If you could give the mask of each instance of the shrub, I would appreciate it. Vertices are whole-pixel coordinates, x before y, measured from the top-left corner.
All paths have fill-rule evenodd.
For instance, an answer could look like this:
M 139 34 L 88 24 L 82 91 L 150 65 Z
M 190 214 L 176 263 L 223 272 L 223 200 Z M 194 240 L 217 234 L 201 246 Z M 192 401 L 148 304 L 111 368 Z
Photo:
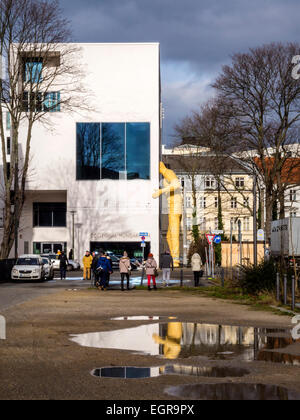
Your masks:
M 255 266 L 253 265 L 241 266 L 241 274 L 240 278 L 238 282 L 243 291 L 250 294 L 257 294 L 263 291 L 271 292 L 275 290 L 276 286 L 276 274 L 277 270 L 274 262 L 271 258 L 269 261 L 262 261 L 259 265 Z

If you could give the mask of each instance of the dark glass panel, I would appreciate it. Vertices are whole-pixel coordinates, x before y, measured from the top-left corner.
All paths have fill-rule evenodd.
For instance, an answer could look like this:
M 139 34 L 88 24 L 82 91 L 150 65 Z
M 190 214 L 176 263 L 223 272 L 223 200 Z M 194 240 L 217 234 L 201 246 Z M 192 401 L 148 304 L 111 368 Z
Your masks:
M 66 227 L 66 203 L 33 203 L 33 223 L 34 227 Z
M 38 219 L 38 226 L 43 227 L 52 227 L 52 208 L 47 205 L 48 204 L 41 204 L 39 205 L 38 214 L 39 212 Z
M 102 155 L 101 159 L 102 163 L 102 179 L 120 179 L 120 172 L 124 174 L 125 168 L 125 123 L 102 123 Z
M 126 123 L 126 141 L 127 149 L 126 153 L 127 165 L 127 179 L 150 179 L 150 123 Z
M 77 169 L 76 174 L 77 176 L 77 180 L 100 180 L 100 123 L 77 123 Z
M 56 227 L 66 227 L 66 204 L 64 203 L 57 203 L 53 208 L 53 226 Z

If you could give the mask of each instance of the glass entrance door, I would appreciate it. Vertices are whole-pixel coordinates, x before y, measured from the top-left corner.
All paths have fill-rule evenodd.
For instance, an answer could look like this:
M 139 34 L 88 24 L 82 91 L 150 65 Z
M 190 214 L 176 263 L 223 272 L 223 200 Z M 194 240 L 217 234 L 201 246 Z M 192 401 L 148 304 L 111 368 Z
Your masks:
M 41 246 L 41 253 L 44 254 L 57 254 L 58 251 L 60 250 L 60 251 L 64 250 L 65 251 L 66 244 L 64 243 L 42 243 Z

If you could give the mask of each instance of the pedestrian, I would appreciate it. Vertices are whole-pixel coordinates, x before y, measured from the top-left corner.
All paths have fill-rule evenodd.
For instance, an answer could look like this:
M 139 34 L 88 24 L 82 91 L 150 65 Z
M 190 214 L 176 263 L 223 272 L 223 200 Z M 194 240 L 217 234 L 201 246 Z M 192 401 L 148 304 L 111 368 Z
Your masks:
M 107 259 L 103 250 L 99 250 L 99 256 L 97 264 L 97 269 L 99 277 L 100 283 L 98 289 L 101 290 L 107 290 L 107 280 L 108 276 L 112 269 L 109 260 Z
M 91 264 L 92 266 L 93 257 L 91 256 L 89 251 L 86 251 L 85 255 L 83 258 L 83 280 L 90 280 L 91 278 Z
M 156 262 L 152 253 L 150 253 L 146 262 L 145 263 L 146 273 L 148 281 L 148 289 L 150 292 L 151 288 L 151 280 L 152 278 L 153 285 L 153 289 L 156 290 L 157 290 L 156 284 L 157 268 L 158 267 L 157 262 Z
M 130 260 L 126 251 L 125 251 L 122 258 L 120 259 L 119 264 L 120 271 L 121 277 L 121 290 L 124 291 L 124 282 L 126 276 L 127 282 L 127 290 L 130 290 L 130 280 L 131 268 L 131 264 Z
M 68 260 L 64 252 L 65 251 L 62 251 L 58 258 L 59 258 L 60 264 L 60 272 L 61 280 L 66 279 L 66 272 L 67 270 Z
M 70 249 L 68 258 L 70 259 L 68 260 L 73 260 L 73 249 Z
M 169 286 L 171 270 L 173 271 L 174 269 L 174 264 L 172 256 L 171 256 L 169 251 L 166 251 L 165 253 L 161 255 L 160 268 L 162 269 L 163 275 L 163 285 L 164 287 Z
M 194 274 L 194 284 L 196 288 L 197 286 L 198 288 L 199 284 L 201 273 L 203 276 L 202 266 L 203 268 L 203 263 L 201 257 L 198 253 L 194 253 L 191 260 L 192 268 L 192 270 Z
M 91 267 L 91 271 L 93 283 L 96 288 L 99 278 L 97 270 L 97 265 L 99 257 L 98 252 L 93 252 L 92 255 L 93 258 Z
M 113 272 L 112 264 L 112 260 L 109 254 L 107 253 L 105 253 L 105 255 L 110 265 L 110 270 L 107 277 L 107 287 L 109 286 L 110 278 L 110 277 Z

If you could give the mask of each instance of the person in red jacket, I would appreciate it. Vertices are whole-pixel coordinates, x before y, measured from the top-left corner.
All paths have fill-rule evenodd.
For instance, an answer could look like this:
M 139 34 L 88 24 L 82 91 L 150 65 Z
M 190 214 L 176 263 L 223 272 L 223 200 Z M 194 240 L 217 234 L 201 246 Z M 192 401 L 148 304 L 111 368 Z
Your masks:
M 153 289 L 156 290 L 157 290 L 156 284 L 156 280 L 157 266 L 158 268 L 157 262 L 156 262 L 152 253 L 150 253 L 146 262 L 145 263 L 146 273 L 148 280 L 148 289 L 150 292 L 151 288 L 151 280 L 152 278 L 153 285 Z

